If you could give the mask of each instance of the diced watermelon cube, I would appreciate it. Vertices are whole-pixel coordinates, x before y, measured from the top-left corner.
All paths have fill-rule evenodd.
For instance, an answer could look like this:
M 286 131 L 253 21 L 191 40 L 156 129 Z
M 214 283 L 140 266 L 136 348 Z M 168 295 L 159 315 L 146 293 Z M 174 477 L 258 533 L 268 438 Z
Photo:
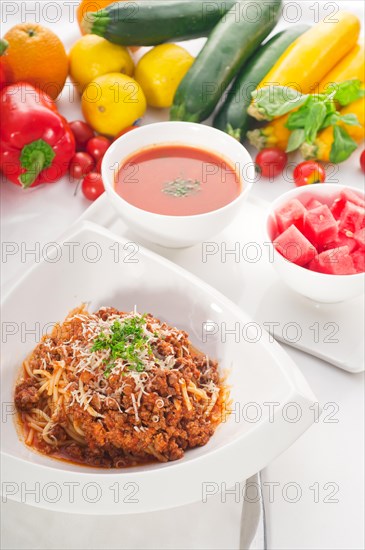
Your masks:
M 346 202 L 347 201 L 343 199 L 338 197 L 333 202 L 330 208 L 332 214 L 337 221 L 340 217 Z
M 322 202 L 318 199 L 316 197 L 313 193 L 304 193 L 299 196 L 298 199 L 304 205 L 306 209 L 311 209 L 311 208 L 319 206 L 324 203 L 322 200 Z
M 354 234 L 354 240 L 361 249 L 365 249 L 365 227 L 361 229 Z
M 300 230 L 302 229 L 304 217 L 306 213 L 306 209 L 300 201 L 296 199 L 292 199 L 285 204 L 280 208 L 276 210 L 276 217 L 278 229 L 280 233 L 284 231 L 292 225 L 294 225 Z
M 365 272 L 365 254 L 364 250 L 357 250 L 356 252 L 352 253 L 352 258 L 355 269 L 357 273 L 360 273 Z
M 274 240 L 274 245 L 278 252 L 289 261 L 298 265 L 303 266 L 312 260 L 317 253 L 315 248 L 293 224 Z
M 350 254 L 353 251 L 357 248 L 358 244 L 355 239 L 354 237 L 348 237 L 345 235 L 341 233 L 339 233 L 337 238 L 336 241 L 330 242 L 325 244 L 323 248 L 325 250 L 336 248 L 343 246 L 348 246 Z
M 358 206 L 365 208 L 365 197 L 361 197 L 359 194 L 354 191 L 350 189 L 345 189 L 341 190 L 340 196 L 344 201 L 348 201 Z
M 322 205 L 322 203 L 318 200 L 314 198 L 312 198 L 307 204 L 306 206 L 307 210 L 311 210 L 316 208 Z
M 342 211 L 339 221 L 339 230 L 347 236 L 352 236 L 356 232 L 364 227 L 365 227 L 365 208 L 357 205 L 349 201 L 347 201 Z M 352 235 L 348 234 L 351 233 Z
M 309 263 L 308 267 L 310 270 L 326 274 L 343 275 L 355 274 L 356 272 L 354 265 L 353 258 L 349 255 L 349 250 L 347 246 L 344 246 L 324 251 L 317 256 Z
M 349 189 L 342 189 L 340 194 L 333 202 L 330 208 L 333 215 L 337 220 L 339 219 L 345 206 L 347 202 L 349 202 L 358 206 L 365 208 L 365 199 L 355 192 Z
M 306 215 L 304 221 L 304 228 L 303 233 L 308 240 L 318 249 L 322 249 L 327 243 L 336 241 L 338 237 L 338 228 L 337 223 L 328 206 L 324 204 L 312 210 L 309 210 Z

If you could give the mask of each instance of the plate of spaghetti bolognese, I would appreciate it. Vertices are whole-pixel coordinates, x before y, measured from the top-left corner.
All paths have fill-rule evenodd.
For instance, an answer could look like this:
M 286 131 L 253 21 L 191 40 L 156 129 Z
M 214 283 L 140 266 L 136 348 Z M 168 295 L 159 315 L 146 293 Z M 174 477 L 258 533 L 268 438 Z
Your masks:
M 175 264 L 93 222 L 80 221 L 54 245 L 52 252 L 29 270 L 3 301 L 2 401 L 3 405 L 2 454 L 3 490 L 8 498 L 55 510 L 91 514 L 124 514 L 150 511 L 177 506 L 200 500 L 205 491 L 234 485 L 261 469 L 299 437 L 313 422 L 312 405 L 316 400 L 302 375 L 283 349 L 265 331 L 258 339 L 248 338 L 253 322 L 240 308 L 204 282 Z M 287 409 L 294 404 L 300 414 L 294 423 Z

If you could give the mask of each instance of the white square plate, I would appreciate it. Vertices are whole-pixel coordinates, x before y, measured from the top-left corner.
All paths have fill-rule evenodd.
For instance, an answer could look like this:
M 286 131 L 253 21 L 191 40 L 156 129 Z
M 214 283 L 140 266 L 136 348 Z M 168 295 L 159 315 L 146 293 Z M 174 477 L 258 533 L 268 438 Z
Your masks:
M 35 505 L 61 511 L 93 514 L 119 514 L 151 511 L 181 505 L 201 499 L 205 487 L 211 482 L 216 487 L 223 483 L 228 487 L 260 470 L 295 441 L 314 421 L 312 405 L 316 400 L 300 372 L 282 348 L 263 331 L 257 340 L 257 325 L 231 301 L 193 275 L 167 260 L 124 239 L 92 222 L 82 221 L 73 228 L 54 249 L 52 255 L 26 273 L 5 299 L 3 305 L 2 399 L 5 414 L 2 431 L 3 472 L 3 489 L 9 497 Z M 140 312 L 149 312 L 188 332 L 193 344 L 209 355 L 219 360 L 221 367 L 231 369 L 229 380 L 234 406 L 228 420 L 220 425 L 208 445 L 188 451 L 180 461 L 163 464 L 153 464 L 122 470 L 105 470 L 80 466 L 40 455 L 27 448 L 17 435 L 12 404 L 14 386 L 22 361 L 34 346 L 41 333 L 53 323 L 63 319 L 69 311 L 82 302 L 88 302 L 91 311 L 107 304 L 123 310 L 131 310 L 136 304 Z M 223 334 L 223 329 L 234 329 L 235 334 Z M 207 321 L 213 329 L 208 335 L 205 328 Z M 237 338 L 237 326 L 242 336 Z

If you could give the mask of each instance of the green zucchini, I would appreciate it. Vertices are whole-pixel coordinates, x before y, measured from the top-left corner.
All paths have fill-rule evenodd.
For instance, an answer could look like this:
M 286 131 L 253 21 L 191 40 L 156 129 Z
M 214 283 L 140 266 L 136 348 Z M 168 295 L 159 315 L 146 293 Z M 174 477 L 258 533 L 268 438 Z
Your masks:
M 195 122 L 199 122 L 205 119 L 212 113 L 225 90 L 249 57 L 275 26 L 280 16 L 282 0 L 267 0 L 261 3 L 248 0 L 241 0 L 236 3 L 219 22 L 210 35 L 205 45 L 178 87 L 170 113 L 171 120 L 179 120 Z
M 116 2 L 99 11 L 85 14 L 81 25 L 84 32 L 99 35 L 116 44 L 127 46 L 150 46 L 159 44 L 164 42 L 191 39 L 208 35 L 211 30 L 228 10 L 235 4 L 236 0 L 208 2 L 204 0 L 136 0 L 127 2 Z
M 241 141 L 245 138 L 248 127 L 249 116 L 247 110 L 252 101 L 251 94 L 269 71 L 277 60 L 296 39 L 310 28 L 308 25 L 298 25 L 281 32 L 275 35 L 257 50 L 241 70 L 221 106 L 214 117 L 213 126 L 229 134 L 233 137 Z

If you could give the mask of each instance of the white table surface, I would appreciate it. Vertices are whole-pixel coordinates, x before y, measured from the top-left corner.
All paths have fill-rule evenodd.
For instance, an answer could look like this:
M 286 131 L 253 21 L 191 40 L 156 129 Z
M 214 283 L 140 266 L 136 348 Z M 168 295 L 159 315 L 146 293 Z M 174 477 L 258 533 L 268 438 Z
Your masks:
M 364 376 L 349 374 L 294 349 L 286 348 L 309 382 L 321 405 L 325 407 L 324 415 L 290 448 L 264 470 L 263 477 L 268 533 L 268 547 L 272 549 L 319 550 L 335 549 L 348 550 L 363 549 L 365 545 L 363 533 L 364 495 L 363 467 L 364 463 Z M 177 509 L 136 516 L 106 518 L 69 515 L 34 508 L 10 501 L 2 504 L 2 548 L 7 549 L 104 549 L 108 548 L 137 549 L 184 549 L 237 548 L 241 505 L 228 495 L 225 504 L 217 494 L 205 504 L 197 503 Z M 25 193 L 6 181 L 1 184 L 1 237 L 3 242 L 12 242 L 29 249 L 37 243 L 53 242 L 90 204 L 81 194 L 73 197 L 74 187 L 66 179 L 58 183 Z M 313 22 L 315 11 L 312 6 L 316 5 L 322 18 L 328 4 L 356 12 L 364 21 L 364 9 L 362 1 L 332 2 L 298 2 L 286 2 L 298 6 L 302 12 L 300 22 Z M 8 289 L 33 261 L 30 256 L 22 259 L 18 253 L 2 266 L 2 293 Z M 31 2 L 4 2 L 2 8 L 3 32 L 21 19 L 32 20 L 24 11 L 33 7 Z M 361 187 L 364 183 L 358 165 L 358 151 L 341 168 L 336 178 L 340 181 Z M 269 201 L 291 187 L 292 183 L 279 179 L 272 183 L 259 181 L 252 193 Z M 78 38 L 78 32 L 76 23 L 65 24 L 63 19 L 55 24 L 43 20 L 40 8 L 40 22 L 54 29 L 68 47 Z M 80 118 L 78 98 L 70 104 L 68 97 L 62 97 L 58 108 L 70 119 Z M 167 113 L 149 112 L 145 122 L 167 119 Z M 187 44 L 193 53 L 197 50 L 197 42 Z M 295 489 L 300 492 L 297 502 L 293 502 Z M 279 28 L 287 26 L 288 22 L 281 21 Z M 73 8 L 76 2 L 65 2 Z

